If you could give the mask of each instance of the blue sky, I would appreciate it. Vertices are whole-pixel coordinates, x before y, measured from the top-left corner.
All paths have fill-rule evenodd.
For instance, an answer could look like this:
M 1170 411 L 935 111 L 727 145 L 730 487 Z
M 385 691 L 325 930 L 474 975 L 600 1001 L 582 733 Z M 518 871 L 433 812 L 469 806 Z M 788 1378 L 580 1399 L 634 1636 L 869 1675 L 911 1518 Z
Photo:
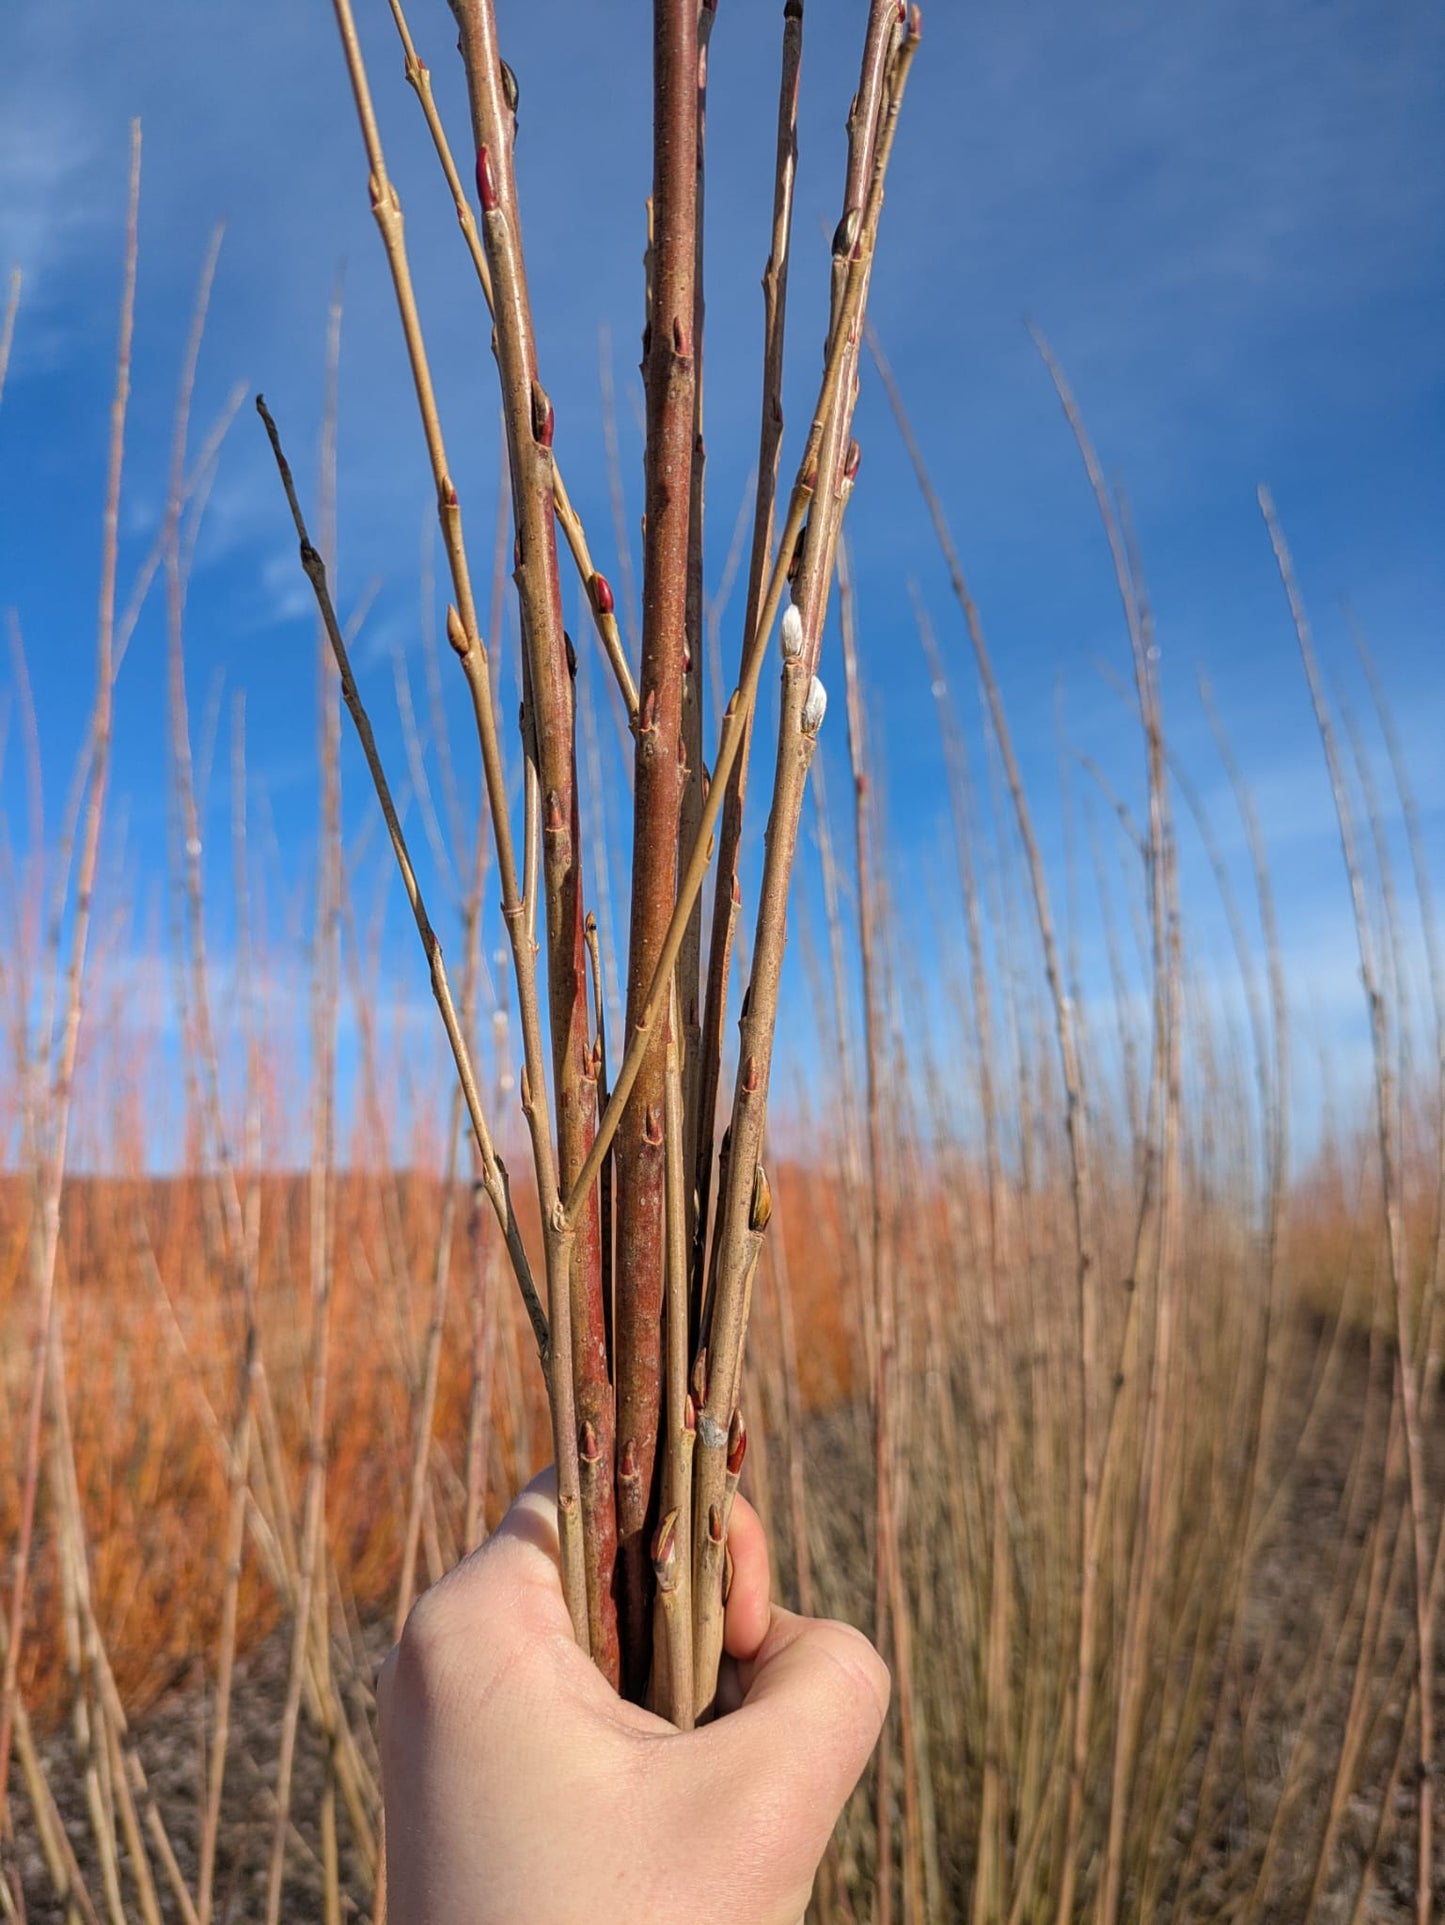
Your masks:
M 1360 698 L 1343 609 L 1348 601 L 1370 638 L 1392 697 L 1435 849 L 1445 820 L 1445 557 L 1445 18 L 1431 0 L 1225 0 L 1208 8 L 1034 0 L 991 10 L 935 2 L 900 134 L 872 300 L 984 616 L 1051 861 L 1064 859 L 1056 722 L 1135 799 L 1142 754 L 1099 663 L 1128 668 L 1110 566 L 1078 460 L 1025 324 L 1042 326 L 1067 370 L 1107 469 L 1127 489 L 1154 600 L 1171 732 L 1237 862 L 1243 849 L 1192 688 L 1205 670 L 1266 820 L 1300 1016 L 1351 1071 L 1360 1047 L 1356 958 L 1320 755 L 1254 488 L 1273 487 L 1329 667 Z M 71 772 L 88 684 L 130 116 L 145 125 L 140 281 L 124 536 L 131 567 L 143 556 L 161 507 L 174 384 L 197 274 L 213 223 L 227 221 L 196 407 L 204 423 L 238 379 L 265 391 L 309 487 L 321 407 L 326 309 L 339 270 L 347 290 L 341 377 L 339 602 L 378 586 L 358 651 L 377 719 L 394 715 L 390 656 L 400 648 L 421 683 L 417 575 L 430 489 L 331 12 L 320 0 L 152 0 L 121 10 L 90 0 L 9 0 L 0 23 L 0 272 L 19 262 L 26 286 L 0 421 L 0 607 L 19 611 L 33 682 L 52 824 Z M 501 6 L 504 42 L 522 87 L 519 175 L 544 375 L 557 407 L 559 451 L 602 567 L 617 580 L 599 401 L 599 330 L 611 340 L 629 516 L 641 505 L 635 399 L 650 85 L 644 8 L 537 0 Z M 304 918 L 314 814 L 314 627 L 264 442 L 248 408 L 231 431 L 198 551 L 188 619 L 188 672 L 197 723 L 213 691 L 245 690 L 251 788 L 275 825 L 276 954 Z M 945 577 L 877 382 L 867 371 L 857 420 L 864 465 L 850 515 L 876 752 L 884 763 L 896 886 L 928 892 L 946 808 L 941 751 L 906 587 L 915 576 L 948 648 L 962 644 Z M 708 208 L 709 575 L 716 583 L 752 462 L 779 5 L 723 0 L 713 41 Z M 496 511 L 495 385 L 481 310 L 380 0 L 358 4 L 391 170 L 398 184 L 476 566 L 486 574 Z M 862 8 L 815 0 L 807 19 L 787 414 L 796 428 L 811 401 Z M 140 958 L 165 928 L 164 641 L 158 601 L 143 620 L 118 690 L 114 878 L 134 909 L 128 940 Z M 443 0 L 415 0 L 411 25 L 460 148 L 466 114 Z M 1224 951 L 1203 858 L 1185 832 L 1185 894 L 1202 970 Z M 227 782 L 218 774 L 208 800 L 217 953 L 225 967 Z M 12 843 L 24 846 L 21 770 L 12 724 L 0 789 Z M 1086 995 L 1103 982 L 1085 853 L 1079 949 Z M 843 800 L 841 670 L 824 668 L 837 700 L 824 735 L 835 800 Z M 363 770 L 347 756 L 348 822 L 366 819 Z M 736 659 L 736 607 L 724 627 L 726 662 Z

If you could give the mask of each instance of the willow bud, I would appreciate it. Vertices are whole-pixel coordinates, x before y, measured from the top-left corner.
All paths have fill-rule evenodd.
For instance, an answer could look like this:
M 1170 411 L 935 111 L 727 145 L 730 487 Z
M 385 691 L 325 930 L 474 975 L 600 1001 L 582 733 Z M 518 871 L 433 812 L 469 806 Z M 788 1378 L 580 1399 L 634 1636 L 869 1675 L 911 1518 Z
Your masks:
M 780 630 L 780 645 L 784 662 L 793 662 L 801 659 L 804 649 L 804 630 L 801 612 L 796 603 L 790 602 L 783 615 Z

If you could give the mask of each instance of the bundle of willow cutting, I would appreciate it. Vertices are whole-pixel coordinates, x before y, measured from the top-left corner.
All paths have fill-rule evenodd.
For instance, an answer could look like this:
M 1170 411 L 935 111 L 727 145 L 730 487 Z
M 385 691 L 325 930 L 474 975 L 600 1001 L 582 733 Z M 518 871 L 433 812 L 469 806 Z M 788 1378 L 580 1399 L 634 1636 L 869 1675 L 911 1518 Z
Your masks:
M 851 431 L 865 311 L 889 159 L 921 20 L 896 0 L 869 0 L 858 90 L 850 108 L 842 208 L 831 248 L 831 294 L 822 379 L 790 492 L 779 495 L 785 331 L 804 0 L 784 4 L 771 247 L 765 272 L 761 410 L 751 556 L 737 680 L 706 763 L 701 665 L 703 608 L 702 251 L 707 57 L 717 0 L 654 0 L 654 137 L 642 367 L 646 394 L 641 660 L 628 662 L 607 584 L 561 478 L 553 408 L 539 370 L 514 166 L 519 81 L 501 54 L 494 0 L 451 0 L 469 92 L 476 206 L 463 183 L 399 0 L 388 0 L 491 319 L 507 443 L 522 642 L 524 797 L 520 850 L 514 833 L 492 675 L 408 263 L 400 203 L 388 171 L 349 0 L 333 0 L 369 165 L 371 202 L 391 271 L 435 487 L 452 593 L 446 625 L 475 712 L 524 1052 L 520 1086 L 540 1205 L 542 1282 L 519 1226 L 451 988 L 352 671 L 320 556 L 310 542 L 273 422 L 260 399 L 311 578 L 407 890 L 469 1111 L 480 1181 L 496 1212 L 546 1371 L 556 1464 L 563 1584 L 578 1639 L 617 1688 L 687 1729 L 712 1709 L 721 1651 L 729 1514 L 745 1451 L 743 1358 L 753 1280 L 771 1209 L 762 1155 L 790 882 L 805 786 L 826 701 L 818 663 L 842 520 L 860 462 Z M 585 902 L 573 644 L 563 628 L 561 528 L 635 740 L 632 878 L 623 1049 L 608 1082 L 595 922 Z M 751 733 L 760 675 L 775 628 L 782 658 L 779 733 L 735 1078 L 720 1144 L 716 1143 Z M 702 892 L 713 867 L 712 914 L 705 926 Z

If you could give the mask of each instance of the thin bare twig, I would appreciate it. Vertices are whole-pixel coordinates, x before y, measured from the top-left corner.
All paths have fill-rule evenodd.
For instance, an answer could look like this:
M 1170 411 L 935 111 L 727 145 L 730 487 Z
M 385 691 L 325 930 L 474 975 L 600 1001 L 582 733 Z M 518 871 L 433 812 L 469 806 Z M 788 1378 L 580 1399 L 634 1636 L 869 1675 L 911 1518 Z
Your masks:
M 556 1104 L 556 1174 L 539 1172 L 551 1315 L 558 1320 L 558 1294 L 568 1292 L 569 1386 L 554 1378 L 553 1418 L 559 1453 L 576 1454 L 579 1481 L 573 1493 L 570 1464 L 559 1454 L 559 1501 L 565 1534 L 571 1534 L 584 1563 L 589 1648 L 603 1674 L 616 1681 L 619 1661 L 613 1579 L 617 1535 L 613 1483 L 613 1408 L 602 1297 L 599 1200 L 592 1185 L 564 1216 L 555 1199 L 572 1193 L 596 1130 L 593 1053 L 585 955 L 579 811 L 576 776 L 575 655 L 564 628 L 556 545 L 553 407 L 539 376 L 514 169 L 516 80 L 501 58 L 492 0 L 453 0 L 471 107 L 484 244 L 495 297 L 495 340 L 511 478 L 516 540 L 514 575 L 522 616 L 526 726 L 534 745 L 539 791 L 548 996 Z M 531 945 L 514 945 L 526 1034 Z M 527 1051 L 531 1101 L 542 1103 L 541 1066 Z M 568 1515 L 574 1494 L 581 1511 L 575 1526 Z
M 783 663 L 778 746 L 749 983 L 740 1024 L 740 1069 L 733 1097 L 728 1174 L 720 1189 L 717 1250 L 705 1308 L 700 1353 L 707 1356 L 698 1422 L 694 1504 L 695 1674 L 709 1682 L 697 1701 L 699 1715 L 712 1703 L 719 1652 L 715 1629 L 705 1641 L 701 1629 L 712 1608 L 705 1581 L 714 1513 L 722 1501 L 728 1432 L 736 1409 L 752 1279 L 767 1215 L 759 1221 L 760 1157 L 766 1121 L 791 872 L 807 778 L 827 698 L 816 672 L 829 587 L 841 526 L 859 464 L 850 431 L 857 384 L 853 379 L 886 172 L 906 84 L 921 33 L 917 11 L 900 27 L 895 6 L 876 1 L 865 39 L 862 96 L 875 60 L 884 60 L 876 119 L 855 124 L 845 208 L 834 250 L 835 285 L 828 343 L 828 377 L 809 443 L 816 468 L 811 508 L 782 637 Z M 788 573 L 798 535 L 785 533 L 776 568 Z M 866 200 L 854 185 L 855 177 L 867 182 Z
M 571 550 L 608 663 L 612 668 L 630 725 L 635 726 L 638 713 L 637 691 L 619 633 L 610 586 L 593 564 L 584 528 L 566 490 L 560 467 L 554 463 L 553 483 L 556 515 Z M 493 285 L 475 219 L 436 107 L 429 68 L 417 55 L 401 0 L 388 0 L 403 48 L 405 78 L 417 96 L 440 162 L 489 313 L 495 316 Z
M 795 0 L 784 11 L 775 156 L 771 246 L 762 284 L 764 307 L 763 381 L 753 530 L 743 636 L 755 633 L 770 569 L 783 427 L 783 378 L 794 187 L 797 163 L 797 111 L 803 35 L 803 0 Z M 751 711 L 743 721 L 737 755 L 725 779 L 707 976 L 693 1100 L 699 1119 L 694 1184 L 696 1198 L 692 1286 L 695 1318 L 699 1315 L 704 1288 L 714 1149 L 713 1141 L 733 943 L 741 901 L 739 863 L 752 723 Z M 713 768 L 714 785 L 724 780 L 720 769 Z
M 130 378 L 137 268 L 141 143 L 140 122 L 132 121 L 126 246 L 103 520 L 101 574 L 97 626 L 97 680 L 90 728 L 89 789 L 85 812 L 66 985 L 64 1025 L 52 1093 L 54 1128 L 40 1190 L 36 1353 L 25 1433 L 25 1462 L 0 1697 L 0 1832 L 7 1830 L 9 1764 L 38 1480 L 46 1369 L 54 1329 L 61 1190 L 66 1169 L 74 1078 L 84 1006 L 84 985 L 108 779 L 114 684 L 115 611 L 121 487 Z
M 3 399 L 6 376 L 13 344 L 14 334 L 22 287 L 22 270 L 17 262 L 11 269 L 4 309 L 0 316 L 0 399 Z
M 530 1266 L 512 1206 L 507 1176 L 496 1155 L 438 940 L 431 926 L 369 720 L 358 690 L 327 583 L 325 566 L 309 537 L 276 425 L 261 395 L 255 404 L 266 428 L 301 545 L 301 564 L 312 586 L 340 674 L 342 695 L 360 740 L 431 974 L 433 990 L 453 1054 L 483 1166 L 484 1181 L 504 1235 L 540 1355 L 546 1360 L 549 1345 L 548 1322 L 532 1281 Z

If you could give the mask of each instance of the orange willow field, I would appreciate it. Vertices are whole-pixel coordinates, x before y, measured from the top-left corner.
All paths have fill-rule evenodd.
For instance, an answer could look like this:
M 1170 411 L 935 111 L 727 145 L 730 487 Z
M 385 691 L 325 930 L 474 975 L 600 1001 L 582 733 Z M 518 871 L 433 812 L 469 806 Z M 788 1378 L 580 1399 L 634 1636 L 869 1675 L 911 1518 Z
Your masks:
M 221 1584 L 213 1526 L 227 1499 L 225 1420 L 234 1404 L 245 1325 L 216 1250 L 215 1185 L 200 1174 L 171 1177 L 75 1177 L 67 1187 L 63 1217 L 61 1339 L 66 1359 L 76 1476 L 92 1545 L 91 1583 L 114 1674 L 126 1703 L 146 1711 L 173 1688 L 196 1681 L 220 1630 Z M 327 1531 L 330 1555 L 364 1617 L 386 1616 L 395 1605 L 416 1397 L 434 1309 L 439 1250 L 449 1229 L 433 1444 L 436 1489 L 428 1495 L 423 1556 L 429 1576 L 456 1560 L 462 1540 L 469 1446 L 479 1453 L 479 1504 L 488 1521 L 548 1457 L 545 1406 L 530 1335 L 496 1264 L 492 1223 L 479 1226 L 468 1191 L 456 1190 L 448 1226 L 440 1180 L 405 1170 L 338 1173 L 334 1194 L 336 1246 L 329 1320 L 336 1365 L 329 1398 Z M 798 1168 L 776 1173 L 797 1309 L 808 1338 L 791 1387 L 807 1412 L 833 1409 L 852 1395 L 857 1306 L 847 1301 L 837 1187 Z M 308 1185 L 306 1177 L 260 1174 L 256 1194 L 260 1235 L 256 1307 L 277 1411 L 277 1440 L 294 1504 L 304 1463 L 309 1311 L 307 1288 Z M 12 1176 L 0 1188 L 6 1439 L 20 1437 L 32 1310 L 25 1267 L 33 1214 L 33 1186 Z M 36 1619 L 21 1666 L 21 1694 L 47 1727 L 63 1719 L 68 1700 L 58 1572 L 36 1565 L 31 1596 Z M 241 1641 L 252 1644 L 280 1622 L 278 1590 L 254 1561 L 242 1576 Z M 6 1543 L 13 1541 L 19 1510 L 19 1467 L 7 1449 L 3 1497 Z M 491 1394 L 475 1446 L 470 1443 L 475 1358 Z M 779 1348 L 775 1305 L 764 1305 L 764 1343 Z

